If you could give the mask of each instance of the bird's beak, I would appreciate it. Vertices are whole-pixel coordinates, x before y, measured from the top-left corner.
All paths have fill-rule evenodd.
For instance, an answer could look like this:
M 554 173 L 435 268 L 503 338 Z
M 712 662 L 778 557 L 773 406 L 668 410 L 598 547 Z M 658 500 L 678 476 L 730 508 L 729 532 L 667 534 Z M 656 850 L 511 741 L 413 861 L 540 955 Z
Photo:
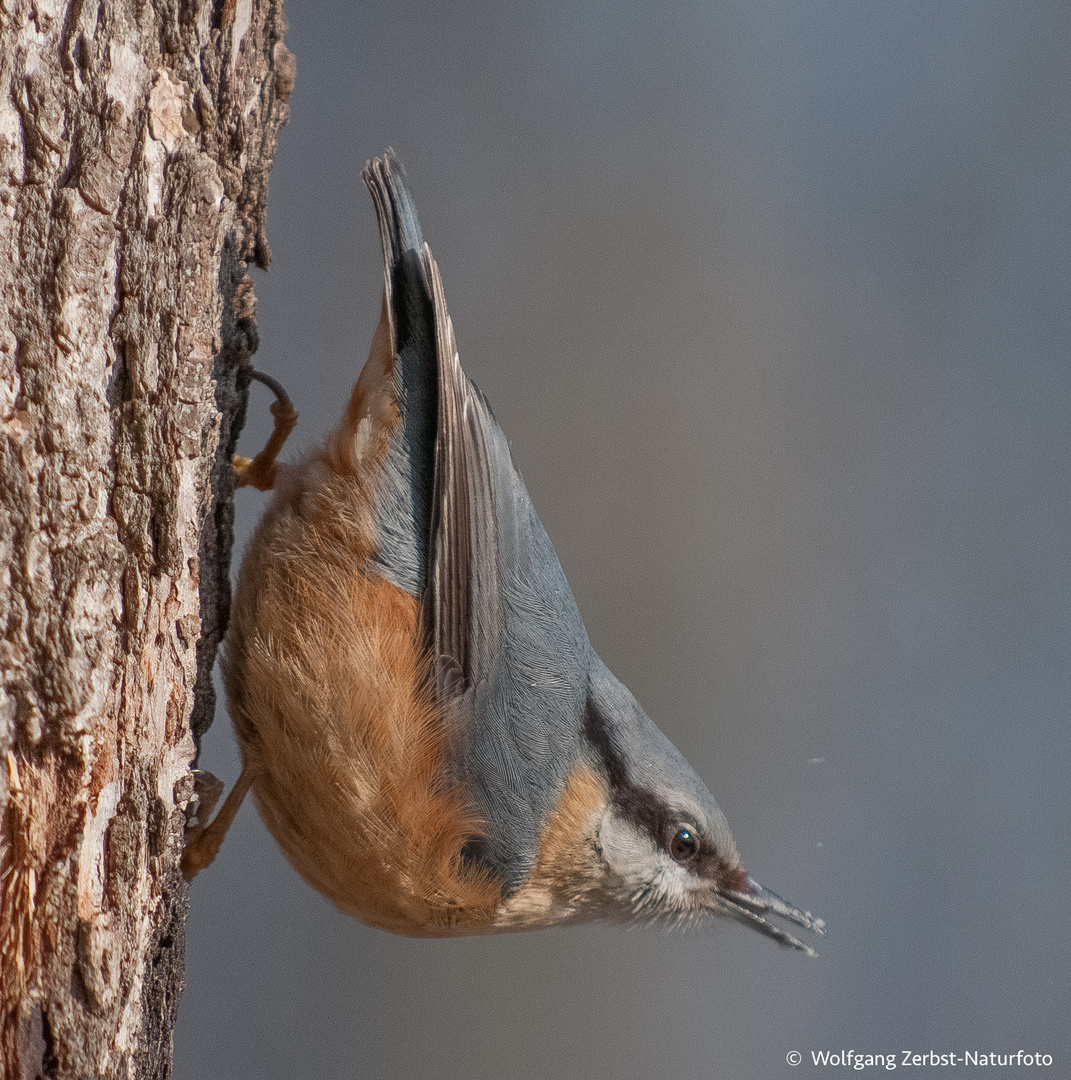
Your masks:
M 801 951 L 811 956 L 817 955 L 814 949 L 778 925 L 769 921 L 767 916 L 775 915 L 818 935 L 825 935 L 825 921 L 806 911 L 802 911 L 748 877 L 746 888 L 742 890 L 722 889 L 717 892 L 717 907 L 719 912 L 759 931 L 783 946 Z

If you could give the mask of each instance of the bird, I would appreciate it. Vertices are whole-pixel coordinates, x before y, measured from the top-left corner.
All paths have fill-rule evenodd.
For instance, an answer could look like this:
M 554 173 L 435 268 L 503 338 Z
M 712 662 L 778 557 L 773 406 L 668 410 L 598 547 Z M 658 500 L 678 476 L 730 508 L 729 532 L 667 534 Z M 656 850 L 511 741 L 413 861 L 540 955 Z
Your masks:
M 727 918 L 748 925 L 783 946 L 813 955 L 814 950 L 780 922 L 823 935 L 825 922 L 760 885 L 744 869 L 726 819 L 703 781 L 593 649 L 558 557 L 533 505 L 489 402 L 461 368 L 439 269 L 423 236 L 404 169 L 393 149 L 362 170 L 378 220 L 384 267 L 384 296 L 370 351 L 337 427 L 295 465 L 276 460 L 298 417 L 284 389 L 267 374 L 251 373 L 275 392 L 273 436 L 256 459 L 234 458 L 239 484 L 274 492 L 242 561 L 222 657 L 225 688 L 242 759 L 242 774 L 213 823 L 201 823 L 215 797 L 207 783 L 181 859 L 188 880 L 213 860 L 243 798 L 251 788 L 262 819 L 297 872 L 343 911 L 381 929 L 418 938 L 531 930 L 602 920 L 681 928 Z

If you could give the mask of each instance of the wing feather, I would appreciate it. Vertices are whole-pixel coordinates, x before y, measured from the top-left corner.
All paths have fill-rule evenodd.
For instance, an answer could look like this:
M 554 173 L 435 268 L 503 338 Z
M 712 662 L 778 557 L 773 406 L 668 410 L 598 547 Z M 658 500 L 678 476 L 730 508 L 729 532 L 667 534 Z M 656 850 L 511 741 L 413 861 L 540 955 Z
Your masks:
M 489 439 L 491 418 L 460 365 L 452 323 L 448 314 L 439 269 L 425 244 L 425 261 L 435 314 L 439 383 L 439 407 L 436 454 L 433 549 L 433 569 L 424 608 L 430 620 L 432 646 L 437 665 L 447 673 L 454 664 L 460 670 L 466 690 L 487 679 L 494 654 L 500 616 L 494 479 L 492 473 L 494 450 Z
M 402 422 L 387 455 L 376 519 L 381 572 L 420 601 L 433 684 L 446 713 L 458 721 L 456 774 L 464 781 L 487 833 L 465 853 L 499 876 L 507 892 L 520 886 L 536 856 L 540 833 L 580 753 L 581 721 L 588 690 L 589 642 L 561 566 L 512 461 L 509 447 L 483 395 L 462 370 L 438 267 L 422 237 L 400 164 L 390 151 L 363 172 L 376 206 L 382 240 L 396 392 Z

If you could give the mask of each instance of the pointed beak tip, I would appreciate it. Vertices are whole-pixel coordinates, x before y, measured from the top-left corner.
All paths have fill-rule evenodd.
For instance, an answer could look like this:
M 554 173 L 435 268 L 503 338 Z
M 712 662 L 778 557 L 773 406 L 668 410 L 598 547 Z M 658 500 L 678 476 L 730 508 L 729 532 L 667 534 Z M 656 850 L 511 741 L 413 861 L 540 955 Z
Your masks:
M 767 916 L 774 915 L 819 936 L 826 936 L 826 920 L 796 907 L 777 894 L 765 888 L 752 878 L 747 876 L 745 889 L 725 889 L 718 893 L 723 913 L 773 939 L 781 946 L 802 952 L 811 957 L 816 957 L 818 952 L 795 936 L 769 920 Z

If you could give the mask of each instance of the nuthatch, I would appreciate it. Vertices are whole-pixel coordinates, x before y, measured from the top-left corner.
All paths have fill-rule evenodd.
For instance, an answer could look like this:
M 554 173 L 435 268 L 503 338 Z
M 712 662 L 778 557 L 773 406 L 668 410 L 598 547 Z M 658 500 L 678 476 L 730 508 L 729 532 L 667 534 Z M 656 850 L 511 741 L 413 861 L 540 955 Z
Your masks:
M 820 935 L 824 923 L 760 886 L 743 869 L 727 821 L 697 774 L 596 655 L 557 557 L 485 398 L 461 370 L 437 264 L 425 244 L 400 163 L 390 150 L 363 170 L 377 213 L 385 265 L 385 293 L 371 351 L 337 429 L 296 467 L 276 466 L 275 458 L 297 417 L 276 383 L 275 434 L 257 460 L 235 459 L 241 482 L 275 492 L 243 559 L 222 669 L 243 762 L 242 774 L 215 823 L 191 829 L 182 865 L 189 878 L 212 860 L 245 792 L 252 787 L 261 816 L 299 874 L 341 908 L 376 927 L 413 936 L 445 936 L 530 929 L 603 918 L 684 925 L 715 914 L 736 919 L 793 949 L 813 950 L 767 917 L 774 915 Z

